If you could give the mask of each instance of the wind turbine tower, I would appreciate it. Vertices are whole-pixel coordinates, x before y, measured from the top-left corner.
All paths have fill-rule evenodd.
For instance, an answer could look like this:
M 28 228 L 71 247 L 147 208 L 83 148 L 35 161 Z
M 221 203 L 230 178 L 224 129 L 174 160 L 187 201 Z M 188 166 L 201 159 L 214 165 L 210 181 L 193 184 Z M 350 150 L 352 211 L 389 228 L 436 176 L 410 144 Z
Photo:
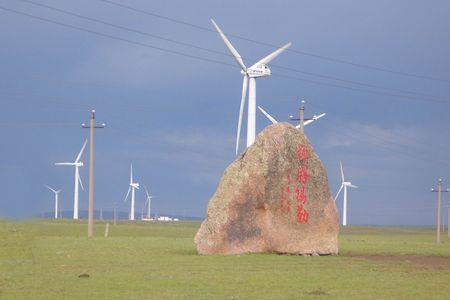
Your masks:
M 248 87 L 248 105 L 247 128 L 247 147 L 251 146 L 255 140 L 256 122 L 256 78 L 271 76 L 271 71 L 267 65 L 267 64 L 292 45 L 288 43 L 260 60 L 248 68 L 245 65 L 241 56 L 212 18 L 211 21 L 237 63 L 241 69 L 241 74 L 244 75 L 243 80 L 242 92 L 238 122 L 236 142 L 236 155 L 237 155 L 239 148 L 240 133 L 244 108 L 247 96 L 247 85 Z
M 345 178 L 342 163 L 340 160 L 340 166 L 342 183 L 340 188 L 338 192 L 335 197 L 335 201 L 336 201 L 342 189 L 344 189 L 343 209 L 343 221 L 342 225 L 345 226 L 347 226 L 347 187 L 356 188 L 358 187 L 354 185 L 349 181 L 345 181 Z
M 139 189 L 139 183 L 137 182 L 133 182 L 133 169 L 131 164 L 130 171 L 130 181 L 129 188 L 124 201 L 126 202 L 131 190 L 131 207 L 130 211 L 129 220 L 135 221 L 135 189 Z
M 59 199 L 59 193 L 63 190 L 55 190 L 50 187 L 46 185 L 44 186 L 54 193 L 55 199 L 54 217 L 56 219 L 58 219 L 58 215 Z
M 74 162 L 69 162 L 55 163 L 55 165 L 64 166 L 74 166 L 75 168 L 75 176 L 74 197 L 73 219 L 78 219 L 79 201 L 79 193 L 78 186 L 80 185 L 82 189 L 83 190 L 84 190 L 79 171 L 79 167 L 83 167 L 83 162 L 80 161 L 82 155 L 87 143 L 87 139 L 86 139 L 83 145 Z

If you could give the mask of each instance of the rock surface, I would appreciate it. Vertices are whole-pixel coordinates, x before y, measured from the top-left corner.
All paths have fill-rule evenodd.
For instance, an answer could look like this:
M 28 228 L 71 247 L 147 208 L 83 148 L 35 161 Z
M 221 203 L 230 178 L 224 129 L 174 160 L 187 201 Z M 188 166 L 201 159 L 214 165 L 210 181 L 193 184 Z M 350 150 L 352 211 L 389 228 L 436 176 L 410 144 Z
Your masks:
M 232 254 L 266 252 L 308 255 L 338 254 L 337 237 L 339 229 L 337 209 L 330 193 L 326 171 L 305 135 L 288 123 L 279 123 L 267 127 L 257 137 L 255 143 L 242 154 L 226 169 L 215 193 L 208 203 L 207 216 L 195 237 L 197 249 L 200 254 Z

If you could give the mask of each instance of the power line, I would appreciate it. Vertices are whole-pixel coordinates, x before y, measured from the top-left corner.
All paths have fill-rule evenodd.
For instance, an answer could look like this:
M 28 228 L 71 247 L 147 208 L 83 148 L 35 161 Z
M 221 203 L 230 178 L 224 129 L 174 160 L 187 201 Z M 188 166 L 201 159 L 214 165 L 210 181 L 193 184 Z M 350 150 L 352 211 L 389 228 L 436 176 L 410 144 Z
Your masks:
M 346 132 L 333 128 L 330 130 L 334 130 L 351 138 L 354 140 L 364 143 L 368 142 L 373 145 L 380 147 L 381 149 L 392 153 L 397 154 L 403 157 L 407 156 L 408 157 L 415 160 L 421 160 L 427 163 L 427 160 L 420 157 L 418 157 L 406 152 L 400 151 L 391 147 L 391 146 L 386 143 L 382 143 L 373 141 L 369 141 L 356 138 L 352 135 L 351 135 Z M 132 126 L 127 126 L 123 125 L 114 130 L 114 134 L 117 134 L 129 137 L 131 133 L 134 138 L 143 142 L 148 142 L 153 136 L 143 133 L 137 133 L 131 129 Z M 365 185 L 364 183 L 363 189 L 367 188 L 371 189 L 378 188 L 388 189 L 400 191 L 406 191 L 407 189 L 411 190 L 411 187 L 407 188 L 406 186 L 397 186 L 375 185 Z M 191 150 L 187 147 L 183 147 L 182 150 Z
M 429 159 L 412 154 L 410 152 L 404 151 L 403 147 L 407 147 L 406 146 L 381 138 L 380 137 L 357 129 L 353 129 L 352 131 L 361 133 L 362 135 L 371 137 L 375 139 L 375 141 L 368 139 L 362 139 L 356 136 L 351 134 L 346 129 L 349 127 L 345 124 L 342 124 L 342 120 L 336 117 L 330 116 L 332 118 L 338 122 L 336 123 L 341 123 L 340 129 L 336 128 L 336 126 L 329 126 L 328 129 L 339 134 L 340 135 L 344 135 L 354 140 L 359 142 L 363 145 L 369 143 L 375 146 L 380 147 L 379 149 L 398 154 L 402 156 L 407 156 L 415 160 L 419 160 L 430 163 Z M 450 166 L 448 162 L 443 160 L 439 161 L 432 161 L 440 165 L 445 165 Z M 318 105 L 312 105 L 318 107 Z M 396 146 L 399 148 L 394 148 Z
M 287 75 L 279 74 L 271 74 L 271 76 L 279 77 L 293 80 L 300 81 L 316 85 L 326 86 L 335 88 L 344 89 L 360 92 L 373 94 L 390 97 L 397 98 L 396 101 L 403 101 L 414 100 L 424 102 L 447 103 L 449 105 L 450 101 L 433 99 L 427 99 L 411 96 L 402 95 L 376 91 L 341 85 L 314 80 Z
M 403 145 L 387 140 L 381 138 L 375 135 L 371 135 L 366 132 L 355 130 L 353 131 L 359 132 L 367 136 L 367 135 L 372 137 L 372 139 L 363 139 L 345 130 L 346 126 L 345 125 L 340 118 L 334 117 L 335 120 L 341 123 L 339 127 L 340 129 L 336 128 L 336 126 L 331 126 L 327 128 L 332 131 L 348 137 L 353 140 L 358 142 L 364 145 L 368 143 L 376 146 L 378 150 L 383 150 L 391 153 L 396 154 L 401 157 L 404 157 L 418 161 L 429 162 L 427 158 L 413 154 L 409 152 L 405 151 L 407 149 L 402 149 Z M 139 137 L 137 138 L 142 138 L 142 141 L 148 141 L 151 136 L 144 134 L 139 134 L 139 135 L 134 132 L 133 135 Z M 435 163 L 441 165 L 445 165 L 450 166 L 449 162 L 443 161 L 431 161 L 431 163 Z M 126 124 L 119 128 L 127 130 L 131 134 L 131 128 L 127 128 Z
M 115 40 L 117 40 L 128 43 L 169 53 L 194 59 L 227 66 L 235 69 L 239 68 L 233 64 L 227 63 L 221 61 L 193 55 L 178 51 L 160 47 L 145 43 L 139 42 L 124 38 L 115 36 L 108 34 L 73 25 L 49 19 L 24 12 L 13 9 L 0 6 L 0 9 L 6 11 L 25 16 L 34 19 L 49 23 L 55 24 L 60 26 L 77 30 L 104 37 Z M 429 101 L 433 102 L 450 104 L 450 101 L 431 99 L 426 100 L 421 98 L 387 93 L 345 86 L 317 81 L 313 80 L 290 76 L 289 75 L 273 74 L 275 76 L 281 77 L 314 84 L 350 90 L 361 92 L 368 93 L 409 100 Z
M 218 64 L 225 65 L 235 68 L 237 68 L 235 65 L 215 60 L 197 56 L 173 50 L 155 46 L 148 44 L 127 39 L 107 34 L 81 27 L 49 19 L 31 14 L 13 9 L 0 6 L 0 9 L 6 11 L 25 16 L 38 20 L 77 30 L 104 37 L 108 38 L 149 48 L 178 55 L 195 59 L 200 60 L 206 61 Z
M 222 52 L 188 43 L 168 38 L 128 27 L 115 24 L 105 21 L 58 8 L 29 0 L 21 0 L 21 1 L 61 13 L 79 18 L 111 27 L 122 30 L 146 36 L 172 43 L 204 51 L 229 57 L 232 56 L 228 53 Z M 378 85 L 340 78 L 332 76 L 324 75 L 312 72 L 302 71 L 294 68 L 273 64 L 270 66 L 284 70 L 322 78 L 332 80 L 363 86 L 371 88 L 388 90 L 398 92 L 432 98 L 439 99 L 445 99 L 450 100 L 449 97 L 436 96 L 415 91 L 411 91 L 402 89 L 386 87 Z M 256 60 L 248 57 L 244 60 Z
M 86 16 L 66 10 L 65 10 L 44 4 L 28 0 L 21 0 L 21 1 L 45 8 L 65 14 L 69 15 L 94 22 L 109 26 L 115 28 L 139 34 L 169 42 L 178 44 L 184 46 L 191 47 L 196 49 L 210 52 L 221 55 L 230 56 L 230 55 L 224 52 L 214 50 L 187 43 L 164 37 L 163 36 L 150 33 L 128 27 L 115 24 L 109 22 L 94 18 Z
M 356 128 L 352 128 L 352 132 L 358 132 L 364 136 L 368 136 L 376 140 L 371 142 L 371 139 L 363 139 L 359 138 L 354 135 L 349 134 L 349 131 L 343 130 L 348 128 L 348 124 L 343 124 L 342 119 L 332 115 L 328 114 L 327 116 L 331 118 L 336 122 L 341 124 L 341 130 L 339 130 L 334 127 L 329 127 L 332 131 L 339 132 L 339 134 L 343 134 L 361 143 L 368 143 L 385 148 L 385 149 L 394 153 L 396 152 L 404 156 L 408 156 L 411 158 L 422 161 L 427 162 L 430 160 L 427 158 L 415 155 L 405 150 L 411 150 L 411 146 L 406 145 L 392 141 L 370 133 L 366 131 L 359 130 Z M 416 149 L 420 150 L 420 153 L 430 152 L 428 151 L 431 149 L 418 147 L 417 146 L 421 144 L 416 144 Z M 436 163 L 446 165 L 450 167 L 450 165 L 447 161 L 443 160 L 436 160 Z M 310 105 L 313 106 L 320 107 L 316 104 Z M 434 152 L 434 154 L 440 154 L 440 152 Z M 409 138 L 403 137 L 407 140 Z M 394 134 L 400 136 L 402 135 Z
M 431 162 L 426 158 L 417 156 L 405 151 L 398 149 L 393 148 L 392 145 L 396 145 L 391 143 L 384 141 L 376 136 L 372 136 L 373 138 L 378 139 L 378 142 L 370 139 L 363 139 L 359 138 L 354 135 L 350 134 L 344 130 L 342 130 L 346 128 L 343 125 L 339 131 L 336 127 L 329 126 L 331 127 L 327 128 L 339 134 L 344 135 L 350 138 L 363 144 L 369 143 L 375 146 L 379 147 L 389 152 L 398 154 L 404 157 L 408 157 L 415 160 L 420 160 L 427 163 L 434 163 L 437 165 L 445 165 L 450 167 L 449 163 L 445 161 L 435 161 Z M 380 141 L 381 140 L 381 144 Z
M 345 64 L 360 68 L 399 75 L 429 80 L 450 83 L 450 80 L 429 76 L 393 70 L 385 68 L 352 62 L 350 61 L 312 53 L 291 48 L 286 51 L 288 51 L 302 55 L 313 57 L 319 59 L 328 61 L 336 63 Z M 216 32 L 209 28 L 201 26 L 169 17 L 159 14 L 140 9 L 113 1 L 109 0 L 97 0 L 106 3 L 132 11 L 144 14 L 150 16 L 166 20 L 175 23 L 210 32 Z M 253 39 L 248 38 L 233 34 L 226 33 L 230 36 L 243 40 L 257 44 L 266 46 L 274 48 L 278 48 L 279 46 L 270 43 L 258 41 Z
M 402 89 L 387 87 L 352 80 L 339 78 L 337 77 L 325 75 L 320 74 L 311 72 L 296 70 L 298 69 L 271 64 L 271 67 L 279 68 L 285 70 L 304 74 L 326 79 L 338 81 L 371 88 L 388 90 L 391 91 L 398 92 L 425 97 L 437 99 L 450 99 L 449 97 L 439 96 L 432 95 L 415 91 L 411 91 Z
M 80 125 L 78 124 L 73 123 L 45 122 L 0 122 L 0 128 L 3 127 L 27 127 L 31 126 L 36 127 L 74 127 Z
M 429 147 L 423 146 L 423 144 L 419 140 L 404 136 L 397 133 L 390 132 L 391 135 L 399 137 L 405 139 L 403 140 L 408 140 L 414 143 L 419 148 L 423 148 L 420 150 L 430 151 Z M 410 149 L 410 145 L 406 145 L 399 143 L 386 139 L 383 138 L 370 133 L 366 132 L 359 131 L 365 135 L 367 135 L 378 139 L 384 141 L 382 142 L 390 143 L 399 147 Z M 324 111 L 329 110 L 324 107 L 325 106 L 318 105 L 315 103 L 309 103 L 309 105 L 322 109 Z M 338 122 L 342 122 L 342 118 L 339 118 L 331 114 L 328 116 Z M 436 151 L 435 154 L 443 154 L 443 152 Z M 437 149 L 432 149 L 435 150 L 439 150 Z

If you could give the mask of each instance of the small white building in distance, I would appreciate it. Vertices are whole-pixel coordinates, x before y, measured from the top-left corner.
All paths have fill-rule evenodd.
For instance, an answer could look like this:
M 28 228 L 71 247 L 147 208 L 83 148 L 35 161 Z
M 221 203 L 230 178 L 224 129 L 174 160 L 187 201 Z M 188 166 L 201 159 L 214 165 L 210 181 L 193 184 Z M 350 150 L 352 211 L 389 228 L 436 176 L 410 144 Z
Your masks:
M 177 218 L 171 218 L 167 216 L 159 216 L 157 219 L 157 221 L 161 221 L 166 222 L 174 221 L 176 222 L 180 220 Z

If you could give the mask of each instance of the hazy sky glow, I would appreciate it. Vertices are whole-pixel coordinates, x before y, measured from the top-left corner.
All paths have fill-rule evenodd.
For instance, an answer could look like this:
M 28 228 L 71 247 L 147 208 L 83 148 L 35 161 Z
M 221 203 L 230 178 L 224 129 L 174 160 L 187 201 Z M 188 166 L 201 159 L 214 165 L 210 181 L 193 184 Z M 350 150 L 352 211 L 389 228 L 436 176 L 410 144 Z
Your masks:
M 1 65 L 0 176 L 1 191 L 0 217 L 26 217 L 53 210 L 53 196 L 42 184 L 63 189 L 61 196 L 63 210 L 73 209 L 73 169 L 53 166 L 54 162 L 74 159 L 88 133 L 79 124 L 88 121 L 90 109 L 96 108 L 98 121 L 107 123 L 107 127 L 96 133 L 96 209 L 110 210 L 116 201 L 123 212 L 129 208 L 123 201 L 128 188 L 129 164 L 133 163 L 136 179 L 143 185 L 147 185 L 154 196 L 153 212 L 202 216 L 225 168 L 234 158 L 234 146 L 242 80 L 238 68 L 169 53 L 149 47 L 158 47 L 227 64 L 236 65 L 231 57 L 152 38 L 151 34 L 221 52 L 227 52 L 219 34 L 118 7 L 99 0 L 60 1 L 52 0 L 32 1 L 147 33 L 139 34 L 82 19 L 19 0 L 3 0 L 0 6 L 134 42 L 135 44 L 60 26 L 0 9 L 2 20 L 0 58 Z M 327 111 L 327 116 L 306 129 L 307 135 L 327 168 L 333 195 L 339 187 L 339 159 L 343 161 L 346 175 L 359 189 L 349 191 L 349 224 L 433 224 L 436 194 L 429 192 L 440 176 L 450 188 L 450 141 L 448 134 L 450 127 L 450 41 L 448 37 L 450 5 L 448 1 L 368 1 L 169 1 L 113 0 L 132 7 L 212 29 L 209 19 L 213 17 L 225 32 L 258 41 L 278 45 L 291 41 L 293 51 L 287 51 L 273 61 L 272 76 L 257 81 L 257 102 L 278 119 L 283 120 L 297 111 L 301 95 L 307 98 L 307 116 Z M 273 48 L 229 36 L 248 65 L 271 52 Z M 296 50 L 366 65 L 433 77 L 433 80 L 377 71 L 302 55 Z M 86 187 L 88 179 L 88 156 L 84 155 L 81 175 Z M 270 123 L 258 113 L 256 129 L 261 130 Z M 80 193 L 80 209 L 86 209 L 88 192 Z M 138 210 L 146 198 L 143 191 L 138 191 Z M 349 81 L 365 82 L 373 87 L 354 84 Z M 331 80 L 331 76 L 345 81 Z

